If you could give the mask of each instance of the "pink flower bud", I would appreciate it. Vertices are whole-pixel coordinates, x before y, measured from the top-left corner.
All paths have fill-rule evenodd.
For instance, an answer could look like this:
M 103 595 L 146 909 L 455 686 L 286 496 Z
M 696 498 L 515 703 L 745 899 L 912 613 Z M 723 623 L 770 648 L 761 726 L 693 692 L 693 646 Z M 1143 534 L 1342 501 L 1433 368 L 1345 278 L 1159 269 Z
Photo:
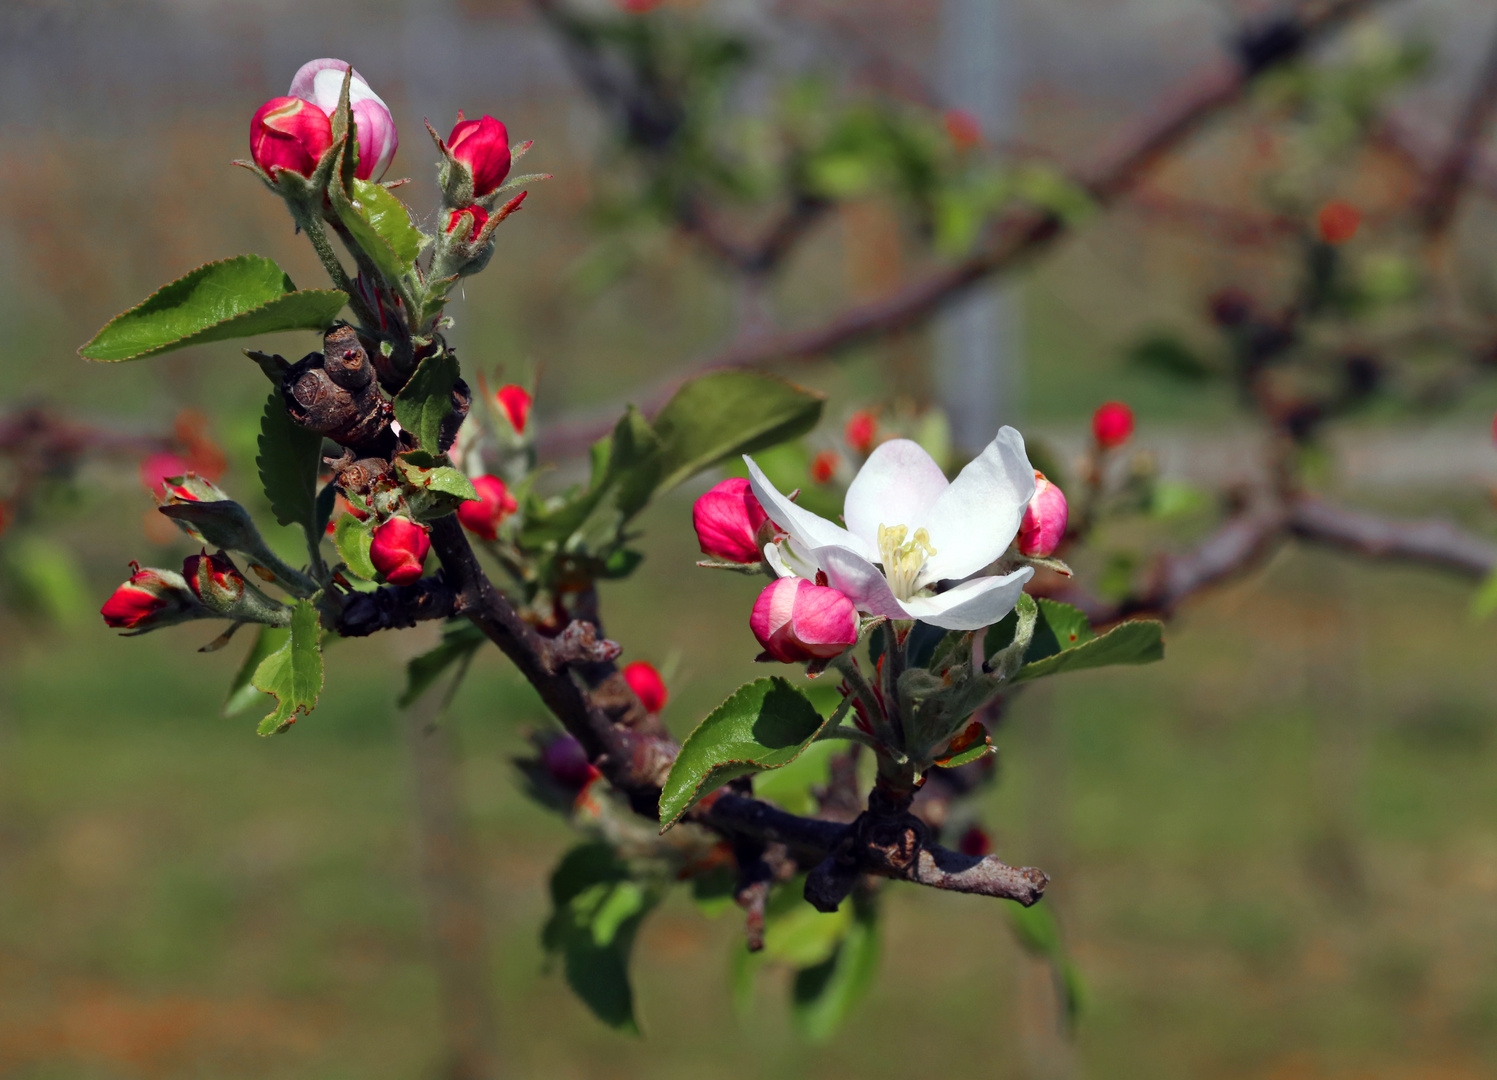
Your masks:
M 524 434 L 533 400 L 531 394 L 518 385 L 509 384 L 502 387 L 495 393 L 496 402 L 505 414 L 516 434 Z
M 133 576 L 114 591 L 101 608 L 101 614 L 108 626 L 121 629 L 148 629 L 174 620 L 170 617 L 192 608 L 194 599 L 182 577 L 170 571 L 149 568 L 143 569 L 132 562 Z
M 355 125 L 359 153 L 355 174 L 357 178 L 378 181 L 386 172 L 398 148 L 398 133 L 389 108 L 355 69 L 350 84 L 350 112 Z M 288 94 L 313 104 L 329 118 L 336 113 L 345 74 L 351 68 L 347 62 L 331 58 L 322 58 L 305 63 L 294 76 Z M 329 146 L 331 142 L 331 131 L 329 127 Z
M 635 661 L 625 666 L 622 673 L 625 680 L 639 698 L 648 713 L 655 714 L 662 710 L 668 699 L 668 690 L 658 670 L 651 664 L 641 661 Z
M 284 170 L 310 177 L 318 160 L 332 144 L 331 124 L 326 114 L 314 105 L 298 97 L 290 96 L 274 98 L 262 105 L 252 118 L 251 131 L 251 155 L 256 164 L 274 177 L 278 171 Z
M 762 591 L 754 606 L 750 620 L 750 628 L 770 658 L 790 663 L 835 657 L 857 642 L 858 620 L 853 602 L 839 591 L 797 577 L 786 577 L 776 581 Z
M 485 475 L 473 479 L 473 484 L 479 495 L 478 499 L 462 503 L 456 511 L 458 519 L 465 528 L 482 538 L 491 541 L 497 538 L 499 526 L 518 509 L 518 503 L 510 493 L 502 479 L 491 475 Z
M 844 430 L 844 438 L 850 448 L 860 455 L 866 456 L 873 450 L 877 434 L 877 427 L 875 419 L 869 411 L 859 410 L 849 419 Z
M 1092 419 L 1092 429 L 1097 445 L 1104 449 L 1113 449 L 1127 442 L 1133 433 L 1134 425 L 1134 417 L 1131 409 L 1124 403 L 1114 401 L 1105 403 L 1096 410 Z
M 1068 519 L 1067 500 L 1059 487 L 1051 482 L 1041 472 L 1035 471 L 1036 492 L 1026 508 L 1019 530 L 1018 549 L 1022 555 L 1046 559 L 1055 553 L 1064 536 Z
M 482 229 L 488 222 L 489 216 L 483 208 L 476 204 L 459 210 L 455 210 L 451 213 L 448 226 L 445 231 L 450 233 L 459 226 L 466 214 L 471 221 L 471 227 L 466 230 L 470 244 L 476 242 Z
M 758 563 L 762 557 L 762 546 L 769 538 L 761 535 L 768 516 L 753 494 L 748 479 L 732 478 L 718 483 L 697 499 L 693 509 L 693 523 L 702 553 L 714 558 L 733 563 Z
M 430 546 L 430 540 L 426 528 L 407 518 L 397 516 L 391 518 L 374 530 L 369 557 L 376 568 L 390 584 L 399 585 L 409 584 L 421 578 L 423 565 Z
M 448 139 L 448 149 L 454 159 L 464 165 L 473 174 L 474 198 L 480 198 L 491 193 L 501 185 L 508 174 L 511 166 L 511 155 L 507 131 L 504 124 L 486 114 L 479 120 L 465 120 L 461 113 Z
M 552 779 L 562 786 L 574 790 L 581 790 L 600 776 L 600 771 L 590 763 L 580 743 L 569 734 L 562 734 L 546 745 L 542 753 L 542 761 Z
M 221 553 L 210 555 L 204 550 L 201 554 L 189 556 L 184 562 L 182 574 L 194 595 L 209 609 L 218 613 L 225 612 L 238 603 L 244 592 L 245 582 L 233 562 Z

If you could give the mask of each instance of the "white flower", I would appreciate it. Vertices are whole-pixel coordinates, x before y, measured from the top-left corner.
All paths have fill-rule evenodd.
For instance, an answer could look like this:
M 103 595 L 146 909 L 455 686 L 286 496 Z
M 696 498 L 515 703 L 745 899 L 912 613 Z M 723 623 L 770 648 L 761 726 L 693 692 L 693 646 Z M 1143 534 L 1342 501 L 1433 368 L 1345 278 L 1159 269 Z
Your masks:
M 851 598 L 861 612 L 896 619 L 915 619 L 949 630 L 973 630 L 996 623 L 1012 610 L 1033 570 L 1027 567 L 1002 576 L 975 576 L 1005 553 L 1014 539 L 1036 485 L 1020 433 L 1008 426 L 951 482 L 925 450 L 910 440 L 891 440 L 878 446 L 846 491 L 843 528 L 804 509 L 776 490 L 752 460 L 746 457 L 753 492 L 771 518 L 789 537 L 765 547 L 766 558 L 779 575 L 814 579 L 818 570 L 825 574 L 828 584 Z M 943 581 L 959 583 L 933 594 L 932 587 Z

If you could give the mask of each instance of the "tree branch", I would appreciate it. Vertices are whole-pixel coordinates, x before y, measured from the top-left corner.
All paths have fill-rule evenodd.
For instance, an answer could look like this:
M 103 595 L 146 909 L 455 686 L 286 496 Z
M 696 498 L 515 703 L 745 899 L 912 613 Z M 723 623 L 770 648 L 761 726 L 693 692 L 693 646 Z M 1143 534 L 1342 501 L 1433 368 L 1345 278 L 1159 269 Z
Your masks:
M 1497 110 L 1497 36 L 1491 47 L 1457 123 L 1453 140 L 1445 156 L 1432 175 L 1424 201 L 1422 222 L 1426 235 L 1432 239 L 1442 236 L 1448 229 L 1455 216 L 1463 189 L 1476 163 L 1480 143 Z

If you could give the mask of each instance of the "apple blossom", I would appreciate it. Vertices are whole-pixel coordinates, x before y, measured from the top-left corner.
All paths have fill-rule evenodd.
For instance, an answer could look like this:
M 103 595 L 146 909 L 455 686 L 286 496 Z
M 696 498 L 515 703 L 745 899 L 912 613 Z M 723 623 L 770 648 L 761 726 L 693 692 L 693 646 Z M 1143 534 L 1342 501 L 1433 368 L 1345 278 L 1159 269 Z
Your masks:
M 355 172 L 356 178 L 379 181 L 386 172 L 398 148 L 398 133 L 389 108 L 355 69 L 352 73 L 349 91 L 350 110 L 356 129 L 359 157 Z M 330 57 L 308 61 L 295 74 L 288 92 L 291 96 L 312 103 L 327 117 L 332 117 L 337 111 L 345 75 L 351 68 L 347 62 Z
M 896 619 L 915 619 L 949 630 L 971 630 L 996 623 L 1012 610 L 1033 570 L 1027 567 L 1000 576 L 978 576 L 1010 548 L 1035 489 L 1034 471 L 1028 460 L 1020 433 L 1005 426 L 990 445 L 951 482 L 930 455 L 914 441 L 898 439 L 880 444 L 854 478 L 844 499 L 844 528 L 801 507 L 779 492 L 750 458 L 746 457 L 753 491 L 776 525 L 789 535 L 783 542 L 767 544 L 763 552 L 771 567 L 782 576 L 816 580 L 819 571 L 831 587 L 849 597 L 859 612 Z M 934 589 L 946 580 L 956 584 L 939 593 Z
M 1028 557 L 1047 558 L 1054 554 L 1064 536 L 1068 520 L 1068 506 L 1063 491 L 1039 472 L 1035 471 L 1036 490 L 1026 509 L 1020 527 L 1017 547 L 1020 553 Z
M 693 523 L 702 553 L 730 563 L 751 564 L 760 562 L 762 545 L 773 537 L 763 535 L 768 517 L 750 489 L 749 481 L 742 478 L 730 478 L 715 485 L 696 500 L 693 509 Z
M 655 714 L 660 712 L 668 699 L 668 690 L 659 672 L 653 665 L 643 661 L 635 661 L 625 666 L 621 674 L 639 699 L 648 713 Z
M 750 617 L 750 628 L 766 652 L 766 657 L 788 663 L 830 659 L 841 654 L 858 640 L 858 617 L 853 601 L 835 589 L 815 584 L 805 578 L 782 577 L 765 588 L 756 601 Z

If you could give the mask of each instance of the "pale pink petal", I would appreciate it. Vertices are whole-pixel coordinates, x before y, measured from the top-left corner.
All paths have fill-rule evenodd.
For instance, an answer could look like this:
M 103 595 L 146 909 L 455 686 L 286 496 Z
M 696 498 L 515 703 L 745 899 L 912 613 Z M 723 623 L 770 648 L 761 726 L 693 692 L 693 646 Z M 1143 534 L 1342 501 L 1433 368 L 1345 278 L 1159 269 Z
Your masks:
M 965 578 L 977 572 L 1002 555 L 1016 536 L 1024 512 L 1035 492 L 1034 470 L 1028 460 L 1021 434 L 1005 425 L 991 444 L 957 476 L 939 497 L 925 522 L 937 553 L 929 559 L 920 581 Z
M 975 630 L 999 622 L 1014 608 L 1022 591 L 1034 572 L 1029 566 L 1004 576 L 973 578 L 933 597 L 919 597 L 903 602 L 904 617 L 912 618 L 949 630 Z
M 852 482 L 845 496 L 844 517 L 848 531 L 877 551 L 878 526 L 908 526 L 911 532 L 925 524 L 937 500 L 949 484 L 940 467 L 920 445 L 908 439 L 895 439 L 883 443 L 875 449 Z

